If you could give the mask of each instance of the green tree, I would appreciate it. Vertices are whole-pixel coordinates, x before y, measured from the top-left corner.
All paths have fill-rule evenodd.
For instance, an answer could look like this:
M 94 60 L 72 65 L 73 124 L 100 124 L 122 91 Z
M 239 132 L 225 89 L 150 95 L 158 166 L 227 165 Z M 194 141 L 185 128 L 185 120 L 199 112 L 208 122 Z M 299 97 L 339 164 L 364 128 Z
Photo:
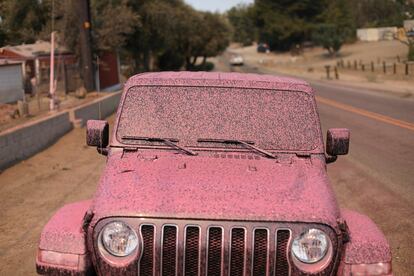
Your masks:
M 180 69 L 184 66 L 189 70 L 193 70 L 199 57 L 203 57 L 203 63 L 205 63 L 207 57 L 216 55 L 222 51 L 228 46 L 229 40 L 229 26 L 224 17 L 217 14 L 198 12 L 180 0 L 173 1 L 161 0 L 144 0 L 131 3 L 134 11 L 140 16 L 141 22 L 141 26 L 135 29 L 128 37 L 127 44 L 127 48 L 135 63 L 135 71 L 142 71 L 165 70 L 176 70 Z
M 278 1 L 266 0 L 256 0 L 255 3 L 256 25 L 258 29 L 258 33 L 260 42 L 267 42 L 273 50 L 287 50 L 296 44 L 300 44 L 310 38 L 313 25 L 317 21 L 319 16 L 325 8 L 325 1 L 321 0 L 303 0 L 299 1 L 293 0 L 282 0 Z
M 312 40 L 317 44 L 321 46 L 328 51 L 331 56 L 333 56 L 337 54 L 345 40 L 343 35 L 337 26 L 333 24 L 319 24 L 315 29 L 313 33 Z
M 405 6 L 410 5 L 409 1 L 401 0 L 351 0 L 347 1 L 352 5 L 352 14 L 355 22 L 358 28 L 377 27 L 382 27 L 401 26 L 403 20 L 405 16 L 405 11 L 404 13 Z
M 255 16 L 254 5 L 246 5 L 240 4 L 230 9 L 227 13 L 227 16 L 232 27 L 232 37 L 233 41 L 238 42 L 245 46 L 250 45 L 256 38 Z
M 353 21 L 352 10 L 347 0 L 331 0 L 327 2 L 327 7 L 318 17 L 318 21 L 322 22 L 314 25 L 312 33 L 312 40 L 317 44 L 327 49 L 330 55 L 333 56 L 337 54 L 344 43 L 354 40 L 356 28 Z
M 3 43 L 15 44 L 28 43 L 32 43 L 36 41 L 37 37 L 41 30 L 47 20 L 44 4 L 37 0 L 2 0 L 0 7 L 1 27 L 3 35 Z

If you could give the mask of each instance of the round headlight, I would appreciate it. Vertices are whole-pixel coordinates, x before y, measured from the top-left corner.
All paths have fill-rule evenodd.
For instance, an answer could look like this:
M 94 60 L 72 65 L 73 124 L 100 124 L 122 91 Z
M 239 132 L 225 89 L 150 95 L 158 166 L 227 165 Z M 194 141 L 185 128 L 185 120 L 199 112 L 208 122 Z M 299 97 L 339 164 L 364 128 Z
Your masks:
M 138 246 L 138 238 L 136 233 L 126 223 L 118 221 L 116 221 L 107 224 L 101 232 L 101 241 L 104 248 L 112 255 L 122 257 L 130 255 Z
M 310 264 L 315 263 L 323 259 L 327 252 L 330 245 L 329 238 L 324 232 L 318 229 L 309 229 L 293 240 L 292 247 L 292 251 L 294 256 L 301 262 Z

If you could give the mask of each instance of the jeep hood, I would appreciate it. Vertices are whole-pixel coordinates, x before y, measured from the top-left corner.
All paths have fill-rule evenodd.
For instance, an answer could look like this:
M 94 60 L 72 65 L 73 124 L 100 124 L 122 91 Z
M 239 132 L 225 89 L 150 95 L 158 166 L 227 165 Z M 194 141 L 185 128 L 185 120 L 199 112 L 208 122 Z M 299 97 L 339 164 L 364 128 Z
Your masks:
M 287 155 L 277 161 L 252 155 L 222 154 L 207 156 L 187 156 L 180 154 L 172 154 L 161 156 L 130 153 L 128 154 L 113 154 L 109 158 L 92 206 L 95 222 L 102 218 L 114 216 L 126 216 L 221 220 L 274 221 L 324 223 L 336 227 L 339 210 L 328 181 L 323 161 L 318 157 L 299 158 L 294 155 Z

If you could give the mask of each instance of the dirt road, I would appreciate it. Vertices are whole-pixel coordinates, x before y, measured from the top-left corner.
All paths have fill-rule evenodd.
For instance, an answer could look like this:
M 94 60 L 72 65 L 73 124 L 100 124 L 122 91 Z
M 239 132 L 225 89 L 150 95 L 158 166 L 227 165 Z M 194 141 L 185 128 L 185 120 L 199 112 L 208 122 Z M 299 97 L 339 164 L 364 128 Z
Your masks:
M 0 174 L 0 275 L 35 275 L 35 257 L 38 240 L 42 229 L 55 211 L 67 203 L 90 198 L 95 191 L 98 180 L 105 163 L 105 158 L 97 153 L 95 148 L 85 147 L 85 129 L 75 129 L 46 150 L 27 160 L 8 169 Z M 113 122 L 112 116 L 109 123 Z
M 414 131 L 366 116 L 319 101 L 319 109 L 324 130 L 330 127 L 349 127 L 352 132 L 350 155 L 342 157 L 334 164 L 329 165 L 329 174 L 341 206 L 357 210 L 370 216 L 384 232 L 391 244 L 393 252 L 394 275 L 411 275 L 414 267 L 414 251 L 410 248 L 414 241 Z M 95 149 L 85 147 L 85 129 L 75 129 L 48 149 L 0 174 L 0 275 L 35 275 L 35 266 L 34 261 L 38 239 L 42 228 L 57 209 L 67 203 L 92 197 L 101 171 L 105 163 L 105 158 L 97 153 Z M 379 97 L 369 93 L 353 92 L 346 89 L 318 86 L 318 96 L 333 101 L 378 113 L 400 120 L 414 122 L 413 114 L 414 108 L 412 102 L 401 101 L 383 95 Z M 221 70 L 229 70 L 229 66 L 222 66 Z M 364 106 L 359 105 L 365 102 Z

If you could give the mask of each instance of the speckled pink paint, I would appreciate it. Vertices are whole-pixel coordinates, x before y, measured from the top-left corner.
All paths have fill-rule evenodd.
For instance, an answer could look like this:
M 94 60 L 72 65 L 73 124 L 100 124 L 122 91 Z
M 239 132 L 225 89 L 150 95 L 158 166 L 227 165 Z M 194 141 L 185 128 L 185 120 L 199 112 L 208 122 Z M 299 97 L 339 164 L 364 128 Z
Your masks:
M 292 230 L 300 224 L 322 225 L 333 230 L 331 234 L 338 236 L 338 243 L 343 241 L 344 226 L 337 221 L 346 221 L 349 229 L 350 241 L 345 245 L 336 244 L 338 259 L 331 266 L 336 270 L 341 258 L 343 265 L 382 262 L 390 262 L 391 256 L 388 243 L 375 225 L 367 217 L 348 211 L 340 211 L 327 176 L 323 142 L 317 112 L 314 119 L 314 130 L 302 135 L 308 135 L 303 149 L 297 150 L 290 148 L 272 150 L 278 158 L 270 159 L 242 147 L 225 148 L 210 144 L 208 149 L 195 147 L 199 156 L 189 156 L 179 151 L 160 144 L 156 146 L 151 145 L 123 144 L 121 137 L 117 137 L 117 127 L 128 91 L 150 87 L 180 87 L 184 90 L 190 87 L 200 87 L 206 94 L 210 90 L 224 89 L 275 90 L 290 93 L 304 93 L 310 97 L 310 109 L 317 109 L 312 89 L 307 83 L 296 79 L 252 74 L 167 72 L 142 74 L 133 77 L 126 83 L 110 145 L 107 163 L 94 198 L 91 202 L 83 202 L 65 207 L 54 216 L 44 229 L 39 246 L 41 250 L 78 254 L 91 255 L 85 262 L 100 266 L 100 273 L 124 273 L 130 275 L 137 274 L 136 265 L 112 267 L 101 260 L 94 251 L 96 240 L 95 226 L 99 230 L 103 222 L 114 217 L 122 217 L 134 223 L 134 218 L 156 218 L 160 220 L 182 219 L 190 221 L 204 220 L 236 221 L 250 223 L 277 223 L 292 224 Z M 68 271 L 51 264 L 47 265 L 36 262 L 39 270 L 46 273 L 54 271 L 63 275 Z M 81 228 L 86 210 L 91 215 L 86 234 Z M 137 125 L 126 122 L 122 127 L 124 132 L 129 130 L 138 131 Z M 289 99 L 283 110 L 288 113 L 294 106 Z M 85 271 L 77 270 L 71 274 L 84 275 Z M 280 137 L 286 138 L 283 130 L 278 130 Z M 304 275 L 295 268 L 293 274 Z M 276 141 L 262 146 L 270 147 Z M 250 138 L 259 137 L 260 146 L 260 134 Z M 135 121 L 139 118 L 128 118 Z M 307 120 L 305 115 L 301 120 Z M 286 147 L 290 144 L 283 142 Z

